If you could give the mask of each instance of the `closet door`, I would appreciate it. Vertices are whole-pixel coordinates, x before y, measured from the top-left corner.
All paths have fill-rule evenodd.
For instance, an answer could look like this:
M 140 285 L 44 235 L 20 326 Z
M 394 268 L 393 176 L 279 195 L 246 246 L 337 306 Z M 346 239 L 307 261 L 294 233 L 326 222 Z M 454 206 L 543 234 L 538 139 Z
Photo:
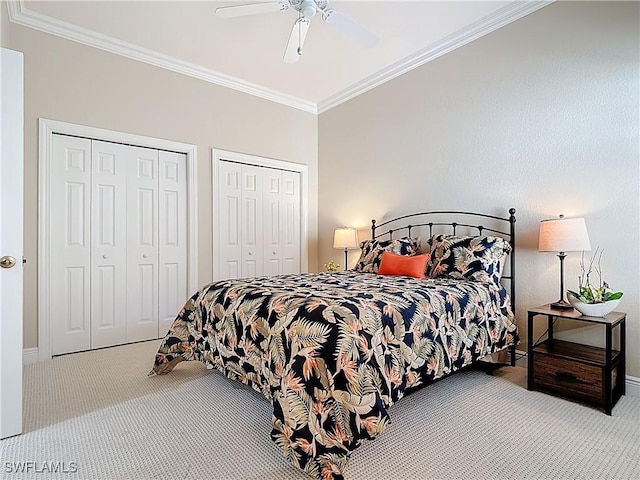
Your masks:
M 187 286 L 187 203 L 186 180 L 186 155 L 171 152 L 159 151 L 159 311 L 159 336 L 163 336 L 167 332 L 176 316 L 188 298 Z
M 300 273 L 300 173 L 268 168 L 263 168 L 263 219 L 264 275 L 274 275 L 296 273 Z
M 253 277 L 263 275 L 263 250 L 262 243 L 263 239 L 262 206 L 262 193 L 263 189 L 262 176 L 262 168 L 249 165 L 241 165 L 241 199 L 242 199 L 240 216 L 241 220 L 241 259 L 241 277 Z
M 122 220 L 127 223 L 127 341 L 137 341 L 158 338 L 158 183 L 158 151 L 139 147 L 128 147 L 127 172 L 127 213 Z
M 127 205 L 127 164 L 130 160 L 129 146 L 93 140 L 92 144 L 91 261 L 91 347 L 97 348 L 124 343 L 127 341 Z
M 214 187 L 216 215 L 215 223 L 216 247 L 214 269 L 217 279 L 223 279 L 267 275 L 267 276 L 300 272 L 301 264 L 301 173 L 274 168 L 252 165 L 220 159 L 217 166 L 218 177 Z
M 301 187 L 300 175 L 298 172 L 282 171 L 282 208 L 281 212 L 282 220 L 281 224 L 282 238 L 282 242 L 280 252 L 282 267 L 281 273 L 286 274 L 300 273 L 301 269 L 301 197 L 300 193 Z
M 50 250 L 52 254 L 50 259 L 51 291 L 51 347 L 53 355 L 91 349 L 91 270 L 91 140 L 59 135 L 53 135 L 52 144 L 54 162 L 51 167 L 51 202 L 56 206 L 52 210 L 50 232 Z
M 271 276 L 281 274 L 283 270 L 282 253 L 283 255 L 283 212 L 284 208 L 283 197 L 283 172 L 280 170 L 265 168 L 263 170 L 263 222 L 263 243 L 264 275 Z
M 240 164 L 224 161 L 220 161 L 218 171 L 218 178 L 216 184 L 216 206 L 218 223 L 216 235 L 218 251 L 218 259 L 216 263 L 217 279 L 236 279 L 241 277 L 242 250 L 241 241 L 241 216 L 242 194 L 241 183 L 242 173 Z

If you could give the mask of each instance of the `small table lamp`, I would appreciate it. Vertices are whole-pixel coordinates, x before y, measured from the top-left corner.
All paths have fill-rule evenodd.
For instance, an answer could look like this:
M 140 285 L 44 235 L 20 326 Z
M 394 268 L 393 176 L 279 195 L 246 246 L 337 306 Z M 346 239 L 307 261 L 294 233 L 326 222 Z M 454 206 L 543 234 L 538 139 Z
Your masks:
M 560 260 L 560 299 L 556 302 L 550 304 L 550 308 L 566 310 L 574 308 L 564 298 L 564 259 L 567 251 L 588 251 L 591 249 L 585 222 L 584 218 L 565 218 L 561 214 L 559 219 L 554 219 L 544 220 L 540 222 L 539 236 L 539 246 L 538 250 L 541 252 L 559 252 L 558 256 Z
M 344 269 L 347 270 L 348 258 L 348 249 L 353 249 L 358 248 L 358 242 L 357 231 L 355 228 L 345 227 L 340 228 L 336 228 L 334 234 L 334 240 L 333 247 L 337 249 L 340 248 L 344 248 L 345 260 L 345 265 Z

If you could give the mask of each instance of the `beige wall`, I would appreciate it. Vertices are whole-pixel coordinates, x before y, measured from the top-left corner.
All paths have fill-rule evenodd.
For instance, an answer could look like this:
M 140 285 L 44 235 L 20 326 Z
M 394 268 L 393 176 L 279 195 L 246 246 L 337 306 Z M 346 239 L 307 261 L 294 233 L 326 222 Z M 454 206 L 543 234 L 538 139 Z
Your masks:
M 0 5 L 0 46 L 4 47 L 9 48 L 9 25 L 8 14 L 6 6 L 3 1 Z
M 24 52 L 25 106 L 25 255 L 28 261 L 25 267 L 25 300 L 24 304 L 25 348 L 37 346 L 37 259 L 38 117 L 194 144 L 198 147 L 197 171 L 198 215 L 198 278 L 200 285 L 210 281 L 212 273 L 211 147 L 219 148 L 305 164 L 309 166 L 309 269 L 316 270 L 317 204 L 317 117 L 311 114 L 108 53 L 9 23 L 8 48 Z M 4 43 L 6 5 L 2 5 Z
M 592 245 L 606 249 L 602 263 L 605 280 L 625 294 L 618 310 L 627 311 L 627 374 L 640 378 L 639 235 L 639 63 L 638 2 L 558 2 L 320 115 L 319 124 L 319 265 L 331 259 L 342 262 L 341 252 L 332 249 L 331 238 L 334 227 L 345 224 L 367 229 L 371 220 L 424 210 L 459 209 L 506 215 L 508 207 L 517 207 L 517 313 L 522 335 L 526 334 L 526 308 L 557 300 L 559 293 L 559 261 L 554 254 L 537 252 L 538 221 L 561 214 L 585 217 Z M 563 334 L 592 343 L 603 342 L 602 328 L 568 330 Z M 576 287 L 579 253 L 567 257 L 565 277 L 568 289 Z

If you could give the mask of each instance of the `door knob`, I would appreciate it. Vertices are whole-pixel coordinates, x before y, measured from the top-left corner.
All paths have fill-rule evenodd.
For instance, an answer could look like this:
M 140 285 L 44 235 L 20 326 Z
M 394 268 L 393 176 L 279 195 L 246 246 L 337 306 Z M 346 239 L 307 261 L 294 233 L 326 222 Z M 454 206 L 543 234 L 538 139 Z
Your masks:
M 147 257 L 148 259 L 148 253 L 147 255 L 146 253 L 141 256 L 146 259 Z
M 102 257 L 103 259 L 107 259 L 109 257 L 105 254 L 103 254 Z
M 9 269 L 15 266 L 16 262 L 15 258 L 11 256 L 4 256 L 0 258 L 0 267 L 5 269 Z

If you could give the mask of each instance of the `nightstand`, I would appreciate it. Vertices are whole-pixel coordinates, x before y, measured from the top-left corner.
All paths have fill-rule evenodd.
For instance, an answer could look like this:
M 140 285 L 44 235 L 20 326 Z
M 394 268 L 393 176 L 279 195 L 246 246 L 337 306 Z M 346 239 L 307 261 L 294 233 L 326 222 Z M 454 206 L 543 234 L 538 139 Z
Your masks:
M 539 390 L 578 400 L 603 409 L 606 414 L 611 415 L 612 408 L 625 392 L 625 330 L 626 312 L 612 312 L 603 317 L 584 316 L 575 310 L 554 310 L 547 304 L 528 311 L 528 348 L 528 371 L 527 390 Z M 554 339 L 553 328 L 556 319 L 567 319 L 605 326 L 605 348 Z M 547 338 L 534 344 L 533 336 L 534 322 L 537 316 L 547 317 Z M 619 350 L 613 350 L 613 330 L 617 327 L 619 337 Z

